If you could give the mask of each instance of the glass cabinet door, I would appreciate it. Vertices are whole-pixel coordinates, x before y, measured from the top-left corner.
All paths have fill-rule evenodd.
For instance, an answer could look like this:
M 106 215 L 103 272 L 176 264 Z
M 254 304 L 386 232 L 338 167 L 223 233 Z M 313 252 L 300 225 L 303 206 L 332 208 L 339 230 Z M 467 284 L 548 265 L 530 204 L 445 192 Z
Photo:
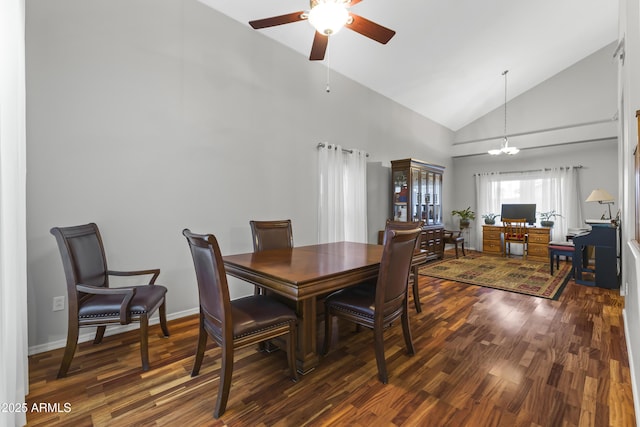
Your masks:
M 408 211 L 407 211 L 409 199 L 408 182 L 408 171 L 402 170 L 397 170 L 393 172 L 393 190 L 394 194 L 393 199 L 393 215 L 395 221 L 408 221 Z
M 428 201 L 427 206 L 426 224 L 434 224 L 434 203 L 436 196 L 434 190 L 434 174 L 430 172 L 424 172 L 427 177 L 427 195 L 428 195 L 427 199 Z
M 442 203 L 441 199 L 442 185 L 442 174 L 434 174 L 433 201 L 433 215 L 435 224 L 441 224 L 443 220 L 442 215 Z
M 412 174 L 414 186 L 413 199 L 412 207 L 413 211 L 412 221 L 418 221 L 424 219 L 425 213 L 425 207 L 424 196 L 426 193 L 426 179 L 424 174 L 421 170 L 416 168 L 412 168 Z

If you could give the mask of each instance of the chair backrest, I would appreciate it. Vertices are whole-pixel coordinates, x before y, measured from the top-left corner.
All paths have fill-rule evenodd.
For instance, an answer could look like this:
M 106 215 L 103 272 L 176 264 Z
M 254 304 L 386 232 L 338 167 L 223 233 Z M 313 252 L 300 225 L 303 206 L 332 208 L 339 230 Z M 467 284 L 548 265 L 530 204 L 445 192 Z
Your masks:
M 424 225 L 424 221 L 422 220 L 413 222 L 409 221 L 394 221 L 387 218 L 385 226 L 385 231 L 382 244 L 384 245 L 386 241 L 387 230 L 412 230 L 416 228 L 422 229 Z M 422 238 L 422 232 L 416 240 L 416 250 L 420 249 Z
M 408 282 L 408 278 L 412 260 L 416 245 L 416 241 L 422 231 L 422 227 L 408 230 L 395 230 L 389 229 L 385 231 L 385 241 L 376 288 L 375 307 L 376 315 L 381 315 L 383 316 L 401 308 L 406 298 Z
M 65 227 L 54 227 L 49 231 L 55 236 L 62 259 L 67 285 L 70 313 L 77 305 L 78 293 L 76 289 L 77 284 L 89 285 L 99 287 L 109 287 L 106 258 L 100 233 L 98 227 L 94 222 L 84 225 Z
M 231 304 L 226 274 L 220 249 L 216 237 L 210 234 L 205 235 L 192 233 L 189 229 L 184 229 L 183 234 L 187 239 L 193 259 L 197 280 L 201 313 L 209 320 L 210 325 L 216 328 L 215 335 L 227 340 L 232 336 Z M 230 325 L 225 330 L 224 325 Z
M 526 239 L 527 229 L 526 225 L 528 220 L 525 218 L 509 219 L 511 218 L 502 218 L 502 221 L 504 229 L 504 236 L 505 240 L 518 241 L 523 241 Z
M 293 239 L 291 220 L 257 221 L 251 220 L 250 223 L 252 234 L 254 252 L 272 249 L 292 248 L 294 244 Z

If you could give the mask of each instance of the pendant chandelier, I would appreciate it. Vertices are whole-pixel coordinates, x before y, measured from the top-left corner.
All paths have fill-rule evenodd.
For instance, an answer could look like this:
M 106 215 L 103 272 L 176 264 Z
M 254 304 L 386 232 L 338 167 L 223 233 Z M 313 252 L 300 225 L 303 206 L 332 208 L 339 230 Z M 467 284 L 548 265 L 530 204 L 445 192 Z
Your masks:
M 518 148 L 509 146 L 509 142 L 507 136 L 507 76 L 508 70 L 505 70 L 502 74 L 504 77 L 504 83 L 505 87 L 504 94 L 504 134 L 503 139 L 501 144 L 501 148 L 489 150 L 487 154 L 494 155 L 498 155 L 503 154 L 513 155 L 517 154 L 520 150 Z

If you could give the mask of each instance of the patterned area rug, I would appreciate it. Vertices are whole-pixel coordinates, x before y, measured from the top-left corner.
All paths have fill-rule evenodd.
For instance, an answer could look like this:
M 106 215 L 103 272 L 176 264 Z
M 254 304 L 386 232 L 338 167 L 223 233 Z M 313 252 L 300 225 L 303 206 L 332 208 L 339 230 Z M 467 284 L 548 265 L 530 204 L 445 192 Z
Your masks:
M 554 273 L 551 277 L 548 263 L 518 259 L 479 255 L 481 256 L 469 256 L 432 263 L 420 268 L 419 273 L 422 275 L 451 280 L 459 282 L 515 292 L 538 297 L 552 299 L 558 299 L 570 277 L 571 269 L 571 263 L 561 262 L 559 270 L 554 268 Z

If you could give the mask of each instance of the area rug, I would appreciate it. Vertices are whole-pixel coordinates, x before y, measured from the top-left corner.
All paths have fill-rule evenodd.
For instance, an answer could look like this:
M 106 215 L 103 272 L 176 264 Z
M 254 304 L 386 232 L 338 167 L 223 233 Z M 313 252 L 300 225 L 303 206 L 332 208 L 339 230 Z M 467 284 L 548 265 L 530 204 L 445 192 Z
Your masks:
M 479 255 L 481 256 L 469 256 L 432 263 L 420 268 L 419 274 L 427 276 L 498 289 L 549 299 L 558 299 L 570 277 L 571 269 L 571 263 L 561 262 L 559 270 L 554 268 L 554 275 L 550 275 L 549 263 L 518 259 Z

